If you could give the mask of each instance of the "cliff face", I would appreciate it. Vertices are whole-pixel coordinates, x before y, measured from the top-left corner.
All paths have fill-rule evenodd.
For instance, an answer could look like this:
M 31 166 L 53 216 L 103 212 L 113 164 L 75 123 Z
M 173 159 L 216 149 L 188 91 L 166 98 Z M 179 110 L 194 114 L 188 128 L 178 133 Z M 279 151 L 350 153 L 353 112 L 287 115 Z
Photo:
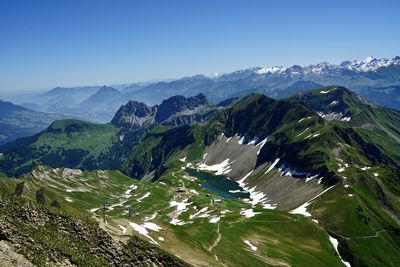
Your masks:
M 190 113 L 190 111 L 195 112 L 201 107 L 209 104 L 206 98 L 203 94 L 199 94 L 192 97 L 186 98 L 183 96 L 174 96 L 167 99 L 162 102 L 158 108 L 155 120 L 158 123 L 164 121 L 173 116 L 179 113 L 184 112 Z M 184 114 L 187 115 L 189 114 Z
M 174 96 L 165 100 L 158 106 L 149 107 L 145 103 L 134 101 L 130 101 L 119 109 L 112 121 L 115 126 L 133 128 L 141 127 L 155 123 L 161 123 L 171 119 L 177 116 L 189 116 L 207 109 L 210 105 L 204 95 L 200 94 L 195 96 L 187 98 L 183 96 Z M 197 118 L 192 118 L 184 121 L 192 121 Z
M 125 105 L 121 106 L 121 107 L 117 112 L 112 120 L 112 125 L 132 128 L 137 127 L 141 127 L 144 125 L 150 124 L 154 122 L 154 118 L 156 110 L 156 107 L 148 107 L 145 103 L 134 101 L 130 101 Z

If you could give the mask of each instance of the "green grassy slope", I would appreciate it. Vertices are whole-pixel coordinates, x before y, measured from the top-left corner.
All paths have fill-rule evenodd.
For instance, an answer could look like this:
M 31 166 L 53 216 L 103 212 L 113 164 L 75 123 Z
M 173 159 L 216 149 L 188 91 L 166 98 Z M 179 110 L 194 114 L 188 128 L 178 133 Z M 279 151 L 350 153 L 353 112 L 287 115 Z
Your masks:
M 189 266 L 170 254 L 147 242 L 134 236 L 129 239 L 125 244 L 115 240 L 106 232 L 98 227 L 98 223 L 92 219 L 84 218 L 81 209 L 69 205 L 62 201 L 61 196 L 48 187 L 46 189 L 46 183 L 35 183 L 30 179 L 25 179 L 27 188 L 22 197 L 16 196 L 11 193 L 17 181 L 3 178 L 0 182 L 0 240 L 12 245 L 15 251 L 23 255 L 36 266 L 51 266 L 62 265 L 87 266 Z M 45 187 L 45 195 L 48 201 L 57 199 L 61 204 L 61 208 L 50 207 L 49 202 L 43 205 L 35 203 L 32 199 L 32 192 L 39 188 Z
M 37 135 L 17 140 L 2 147 L 3 158 L 0 161 L 0 170 L 7 175 L 18 175 L 28 171 L 38 164 L 46 164 L 55 167 L 65 166 L 77 168 L 89 169 L 100 168 L 108 159 L 110 150 L 114 143 L 118 141 L 118 129 L 110 124 L 95 124 L 74 120 L 61 120 L 53 123 L 49 128 Z

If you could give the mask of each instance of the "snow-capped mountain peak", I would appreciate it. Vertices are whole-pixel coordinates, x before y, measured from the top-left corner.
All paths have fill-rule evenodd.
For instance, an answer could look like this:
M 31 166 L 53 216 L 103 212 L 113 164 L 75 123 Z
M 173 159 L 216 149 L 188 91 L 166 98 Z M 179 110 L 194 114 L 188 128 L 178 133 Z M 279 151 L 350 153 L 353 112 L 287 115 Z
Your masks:
M 211 74 L 210 77 L 213 78 L 217 78 L 223 75 L 225 73 L 221 72 L 215 72 Z
M 375 71 L 380 68 L 389 66 L 393 64 L 400 64 L 400 60 L 397 59 L 397 57 L 390 59 L 385 58 L 379 59 L 376 58 L 371 56 L 369 56 L 363 60 L 362 60 L 350 62 L 347 63 L 342 66 L 352 70 L 359 72 L 362 72 Z
M 351 61 L 348 60 L 344 61 L 338 65 L 327 62 L 322 62 L 314 65 L 304 66 L 294 65 L 290 67 L 276 66 L 255 67 L 239 70 L 229 73 L 224 73 L 218 72 L 211 74 L 212 78 L 228 77 L 232 75 L 239 75 L 242 77 L 249 75 L 265 75 L 269 74 L 280 75 L 288 75 L 292 77 L 305 77 L 309 75 L 329 75 L 341 73 L 344 71 L 350 71 L 362 73 L 363 72 L 373 72 L 378 70 L 379 68 L 386 67 L 393 65 L 400 65 L 400 58 L 398 55 L 392 59 L 382 58 L 383 59 L 378 59 L 372 56 L 369 56 L 364 59 Z
M 255 72 L 260 75 L 270 73 L 281 73 L 285 71 L 287 69 L 281 66 L 274 66 L 272 67 L 266 67 L 258 68 Z

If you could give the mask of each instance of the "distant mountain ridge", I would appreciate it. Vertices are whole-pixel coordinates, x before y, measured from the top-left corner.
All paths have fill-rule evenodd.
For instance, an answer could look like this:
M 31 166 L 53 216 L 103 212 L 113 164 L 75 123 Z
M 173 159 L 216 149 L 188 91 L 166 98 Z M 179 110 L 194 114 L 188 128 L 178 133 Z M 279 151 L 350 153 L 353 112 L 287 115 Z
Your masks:
M 395 65 L 400 65 L 400 57 L 398 56 L 391 59 L 384 58 L 380 59 L 375 58 L 370 56 L 362 60 L 344 61 L 338 65 L 325 62 L 323 62 L 313 65 L 304 66 L 294 65 L 290 67 L 276 66 L 256 67 L 240 70 L 235 71 L 230 73 L 221 73 L 211 74 L 210 77 L 219 79 L 221 78 L 228 77 L 232 75 L 247 74 L 253 73 L 258 75 L 273 74 L 285 74 L 295 76 L 304 76 L 313 74 L 318 75 L 330 74 L 344 72 L 347 70 L 356 72 L 360 73 L 367 72 L 373 72 L 378 70 L 378 69 Z
M 16 105 L 10 102 L 0 100 L 0 145 L 7 143 L 21 137 L 30 136 L 39 132 L 43 130 L 51 124 L 55 120 L 62 119 L 66 117 L 58 114 L 45 113 L 31 110 L 21 106 Z
M 151 105 L 157 105 L 171 96 L 180 95 L 187 97 L 194 96 L 203 93 L 213 104 L 248 93 L 260 93 L 276 99 L 289 97 L 295 93 L 324 86 L 335 85 L 343 86 L 376 103 L 400 110 L 400 98 L 397 90 L 388 89 L 400 86 L 400 57 L 378 59 L 370 56 L 362 60 L 346 61 L 339 64 L 333 64 L 326 62 L 305 66 L 295 65 L 288 67 L 278 66 L 256 67 L 239 70 L 228 73 L 216 73 L 209 76 L 199 75 L 173 80 L 143 83 L 136 83 L 110 86 L 93 86 L 68 88 L 58 87 L 40 95 L 21 97 L 12 102 L 21 103 L 26 107 L 39 111 L 55 113 L 76 117 L 93 122 L 109 122 L 119 107 L 128 101 L 133 100 Z

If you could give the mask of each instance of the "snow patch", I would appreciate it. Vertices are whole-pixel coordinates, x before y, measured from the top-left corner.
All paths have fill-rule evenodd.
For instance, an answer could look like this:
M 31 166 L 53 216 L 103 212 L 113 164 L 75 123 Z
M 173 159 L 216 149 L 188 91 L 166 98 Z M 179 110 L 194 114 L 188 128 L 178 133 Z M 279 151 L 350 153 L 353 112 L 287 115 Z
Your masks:
M 307 212 L 307 208 L 311 203 L 312 201 L 323 194 L 335 186 L 331 186 L 325 190 L 308 201 L 302 205 L 295 209 L 289 212 L 292 214 L 298 214 L 303 215 L 307 217 L 311 216 L 311 214 Z
M 189 199 L 186 199 L 181 202 L 174 201 L 174 200 L 170 202 L 170 207 L 176 207 L 176 209 L 178 213 L 178 215 L 187 210 L 187 208 L 186 207 L 192 204 L 191 202 L 189 203 L 186 201 Z
M 156 211 L 155 213 L 148 217 L 146 217 L 145 216 L 144 221 L 149 221 L 155 219 L 157 215 Z
M 328 105 L 330 106 L 334 106 L 338 104 L 340 102 L 336 100 L 334 101 L 333 101 Z
M 189 192 L 190 192 L 197 195 L 200 194 L 194 189 L 190 189 Z
M 322 94 L 326 94 L 332 91 L 336 90 L 336 88 L 334 88 L 332 89 L 327 91 L 321 90 L 320 93 Z
M 158 232 L 158 231 L 162 230 L 162 228 L 156 224 L 151 222 L 146 222 L 143 224 L 143 228 L 144 227 L 150 230 Z
M 146 237 L 150 240 L 150 242 L 154 244 L 158 244 L 149 234 L 149 233 L 146 228 L 146 226 L 137 224 L 132 222 L 129 222 L 130 226 L 137 232 L 142 235 Z
M 261 213 L 259 212 L 254 212 L 253 209 L 248 209 L 241 211 L 240 214 L 248 218 L 254 217 L 256 215 Z
M 150 194 L 150 192 L 147 192 L 147 193 L 143 195 L 143 196 L 136 200 L 139 202 L 140 202 L 144 199 L 148 197 Z
M 245 243 L 252 249 L 250 250 L 256 251 L 257 249 L 257 247 L 251 244 L 250 241 L 246 240 L 244 240 L 244 244 Z
M 256 145 L 257 148 L 259 145 L 259 148 L 257 152 L 257 154 L 258 156 L 260 152 L 263 146 L 264 146 L 268 139 L 268 137 L 266 137 L 266 138 L 261 141 L 261 142 Z
M 218 223 L 216 222 L 220 221 L 220 217 L 213 217 L 208 221 L 211 223 Z
M 280 158 L 277 158 L 271 165 L 267 170 L 265 173 L 266 174 L 274 168 L 278 162 L 279 162 Z
M 216 175 L 221 175 L 229 173 L 231 170 L 229 160 L 229 158 L 218 164 L 212 165 L 207 165 L 204 163 L 199 164 L 198 167 L 201 170 L 203 170 L 215 172 Z
M 256 136 L 254 136 L 252 140 L 249 141 L 247 145 L 255 145 L 259 140 L 260 139 Z
M 339 243 L 338 240 L 330 236 L 329 235 L 329 240 L 335 249 L 341 260 L 343 264 L 347 267 L 351 267 L 350 263 L 343 260 L 339 253 L 338 248 Z
M 180 225 L 178 226 L 184 225 L 189 223 L 193 223 L 191 222 L 185 222 L 178 219 L 172 219 L 170 222 L 170 224 L 175 225 Z

